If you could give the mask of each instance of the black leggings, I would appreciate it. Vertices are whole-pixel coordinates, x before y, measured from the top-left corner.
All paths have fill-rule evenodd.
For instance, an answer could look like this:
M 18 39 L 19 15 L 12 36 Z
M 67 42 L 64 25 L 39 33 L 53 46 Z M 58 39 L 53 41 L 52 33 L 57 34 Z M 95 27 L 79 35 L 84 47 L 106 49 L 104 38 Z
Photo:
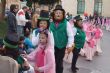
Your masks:
M 73 53 L 72 64 L 71 68 L 74 69 L 75 69 L 77 60 L 79 55 L 79 53 L 81 49 L 74 48 Z

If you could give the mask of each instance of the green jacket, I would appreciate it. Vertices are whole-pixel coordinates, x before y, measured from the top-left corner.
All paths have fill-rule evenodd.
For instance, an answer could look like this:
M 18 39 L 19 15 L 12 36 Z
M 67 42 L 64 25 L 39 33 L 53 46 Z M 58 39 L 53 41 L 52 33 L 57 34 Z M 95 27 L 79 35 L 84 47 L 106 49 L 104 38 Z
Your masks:
M 75 46 L 78 50 L 79 49 L 83 48 L 85 41 L 86 36 L 84 31 L 81 29 L 76 27 L 77 31 L 75 37 L 74 35 L 74 40 Z
M 64 20 L 63 21 L 59 23 L 58 27 L 57 28 L 54 22 L 51 22 L 50 27 L 50 31 L 54 32 L 53 33 L 54 38 L 55 46 L 56 47 L 60 49 L 66 47 L 68 40 L 67 33 L 67 29 L 66 31 L 67 27 L 67 20 L 66 19 Z

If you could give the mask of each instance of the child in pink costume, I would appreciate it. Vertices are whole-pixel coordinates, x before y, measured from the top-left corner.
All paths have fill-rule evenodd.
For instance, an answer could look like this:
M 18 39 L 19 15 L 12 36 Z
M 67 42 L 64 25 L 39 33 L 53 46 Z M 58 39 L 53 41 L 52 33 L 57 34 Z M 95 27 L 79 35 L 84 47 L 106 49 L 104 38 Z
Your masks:
M 108 29 L 110 32 L 110 17 L 108 20 Z
M 34 62 L 34 68 L 36 73 L 55 73 L 55 63 L 54 52 L 52 48 L 54 48 L 52 46 L 54 45 L 50 45 L 51 41 L 50 43 L 50 34 L 47 30 L 45 31 L 41 31 L 39 35 L 39 43 L 37 49 L 34 49 L 36 50 L 27 56 L 28 60 L 30 60 Z
M 102 53 L 101 47 L 100 46 L 100 42 L 101 38 L 103 35 L 102 29 L 101 31 L 99 24 L 98 26 L 97 24 L 95 30 L 95 34 L 96 46 L 96 52 L 98 53 Z
M 100 17 L 98 17 L 98 23 L 101 24 Z
M 88 27 L 92 26 L 93 22 L 94 21 L 89 22 L 91 21 L 87 22 L 84 22 L 83 24 L 83 28 L 86 33 L 86 36 L 87 34 L 89 38 L 91 36 L 89 35 L 90 33 L 90 28 Z M 88 47 L 88 45 L 86 41 L 82 50 L 81 48 L 80 55 L 82 56 L 86 56 L 84 55 L 88 52 L 86 52 Z M 86 38 L 87 40 L 87 35 Z
M 100 27 L 104 28 L 104 23 L 105 25 L 104 20 L 104 16 L 102 19 L 102 26 Z
M 106 18 L 106 30 L 109 30 L 109 18 Z
M 92 60 L 95 52 L 95 48 L 94 50 L 95 45 L 94 34 L 94 28 L 92 24 L 89 26 L 88 27 L 86 33 L 86 39 L 87 41 L 85 45 L 86 45 L 85 50 L 84 48 L 86 59 L 88 60 Z

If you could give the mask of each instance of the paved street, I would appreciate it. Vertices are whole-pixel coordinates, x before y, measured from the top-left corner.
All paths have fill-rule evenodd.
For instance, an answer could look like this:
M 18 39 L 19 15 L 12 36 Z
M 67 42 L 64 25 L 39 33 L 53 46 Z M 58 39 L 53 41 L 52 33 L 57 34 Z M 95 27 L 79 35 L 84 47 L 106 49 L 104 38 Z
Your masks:
M 101 45 L 103 52 L 100 56 L 96 56 L 92 59 L 94 60 L 90 62 L 88 61 L 86 61 L 84 57 L 79 57 L 77 64 L 77 65 L 79 68 L 80 70 L 76 73 L 110 73 L 110 45 L 109 47 L 110 43 L 110 32 L 108 31 L 104 31 L 104 36 L 103 36 Z M 65 65 L 64 69 L 64 73 L 72 73 L 70 69 L 70 64 L 64 63 L 64 67 Z

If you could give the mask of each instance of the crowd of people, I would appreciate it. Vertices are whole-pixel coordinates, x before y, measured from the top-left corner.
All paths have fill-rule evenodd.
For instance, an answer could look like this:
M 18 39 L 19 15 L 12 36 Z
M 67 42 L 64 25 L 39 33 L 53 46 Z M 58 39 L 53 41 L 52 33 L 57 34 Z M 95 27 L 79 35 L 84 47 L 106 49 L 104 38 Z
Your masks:
M 17 6 L 13 4 L 10 6 L 10 10 L 8 13 L 7 18 L 7 22 L 8 28 L 7 33 L 3 40 L 3 45 L 1 49 L 0 50 L 1 55 L 6 56 L 7 56 L 13 59 L 17 62 L 15 66 L 16 66 L 16 71 L 12 72 L 13 73 L 63 73 L 63 63 L 64 57 L 65 57 L 67 53 L 68 55 L 71 53 L 73 54 L 69 57 L 72 57 L 71 62 L 71 69 L 73 73 L 76 73 L 79 69 L 76 65 L 79 55 L 80 53 L 83 57 L 84 55 L 88 61 L 89 61 L 93 60 L 93 56 L 96 54 L 102 53 L 102 51 L 100 45 L 100 41 L 103 35 L 101 28 L 102 25 L 107 24 L 107 28 L 108 26 L 107 19 L 104 23 L 98 22 L 96 22 L 95 19 L 89 20 L 83 20 L 81 16 L 79 15 L 75 16 L 74 18 L 70 17 L 71 18 L 66 18 L 66 13 L 64 9 L 63 9 L 61 5 L 56 5 L 56 6 L 52 13 L 50 15 L 49 11 L 43 10 L 42 10 L 39 12 L 35 12 L 33 13 L 29 7 L 25 6 L 21 9 L 18 10 Z

